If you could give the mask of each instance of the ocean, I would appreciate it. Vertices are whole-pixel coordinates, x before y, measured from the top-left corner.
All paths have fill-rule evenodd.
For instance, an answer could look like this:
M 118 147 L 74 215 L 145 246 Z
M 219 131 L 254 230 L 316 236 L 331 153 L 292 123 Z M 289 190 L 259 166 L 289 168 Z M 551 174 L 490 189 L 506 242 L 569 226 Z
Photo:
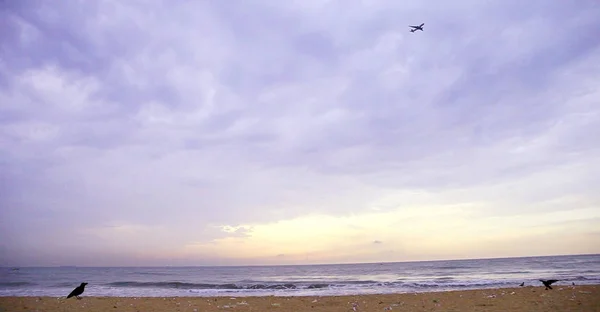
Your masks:
M 352 295 L 360 294 L 422 292 L 490 288 L 515 287 L 524 281 L 526 286 L 542 286 L 538 279 L 560 279 L 555 285 L 581 285 L 600 284 L 600 255 L 580 255 L 576 256 L 561 256 L 435 261 L 358 264 L 317 265 L 200 267 L 40 267 L 0 268 L 0 296 L 65 296 L 81 282 L 88 282 L 84 296 L 164 297 L 169 296 L 253 296 L 257 295 L 294 296 Z

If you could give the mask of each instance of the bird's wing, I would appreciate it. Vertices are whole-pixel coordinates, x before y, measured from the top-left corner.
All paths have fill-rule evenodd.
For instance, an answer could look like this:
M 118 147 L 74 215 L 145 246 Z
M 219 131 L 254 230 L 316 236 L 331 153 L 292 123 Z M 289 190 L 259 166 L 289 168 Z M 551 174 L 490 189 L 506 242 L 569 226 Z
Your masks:
M 560 281 L 558 280 L 548 280 L 547 282 L 551 284 Z
M 419 28 L 419 26 L 415 26 L 409 25 L 409 27 L 415 28 Z
M 76 287 L 67 297 L 68 298 L 75 296 L 80 292 L 80 286 Z

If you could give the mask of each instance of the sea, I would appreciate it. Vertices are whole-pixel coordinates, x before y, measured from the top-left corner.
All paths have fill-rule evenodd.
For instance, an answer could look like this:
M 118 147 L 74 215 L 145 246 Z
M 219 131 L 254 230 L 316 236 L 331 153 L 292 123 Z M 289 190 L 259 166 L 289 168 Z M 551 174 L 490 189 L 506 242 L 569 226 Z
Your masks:
M 91 296 L 156 297 L 189 296 L 228 296 L 232 297 L 249 296 L 310 296 L 403 293 L 474 289 L 516 287 L 523 282 L 528 286 L 542 286 L 538 279 L 559 279 L 555 286 L 600 284 L 600 255 L 578 255 L 574 256 L 559 256 L 435 261 L 356 264 L 258 266 L 139 267 L 28 267 L 0 269 L 0 296 L 65 296 L 81 282 L 88 282 L 84 295 Z

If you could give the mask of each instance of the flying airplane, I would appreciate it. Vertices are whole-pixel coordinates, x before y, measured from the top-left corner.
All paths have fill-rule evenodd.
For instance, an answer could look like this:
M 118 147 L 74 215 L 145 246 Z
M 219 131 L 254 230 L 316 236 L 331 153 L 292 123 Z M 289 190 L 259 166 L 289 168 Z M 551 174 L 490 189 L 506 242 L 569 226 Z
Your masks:
M 424 31 L 423 30 L 424 23 L 420 24 L 422 25 L 416 26 L 410 26 L 410 25 L 408 26 L 413 28 L 409 31 L 411 32 L 414 32 L 418 30 Z

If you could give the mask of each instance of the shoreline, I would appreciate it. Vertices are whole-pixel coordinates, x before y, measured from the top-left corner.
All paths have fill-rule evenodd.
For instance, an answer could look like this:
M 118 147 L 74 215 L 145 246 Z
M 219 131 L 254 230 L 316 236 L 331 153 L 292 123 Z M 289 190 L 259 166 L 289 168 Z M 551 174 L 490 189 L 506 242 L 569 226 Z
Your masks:
M 540 288 L 544 289 L 544 286 L 540 286 L 540 282 L 533 285 L 527 285 L 519 287 L 515 285 L 507 286 L 491 286 L 454 288 L 448 287 L 413 289 L 408 290 L 391 288 L 375 290 L 355 289 L 344 292 L 334 291 L 306 291 L 306 289 L 298 289 L 275 291 L 256 292 L 251 290 L 245 291 L 206 292 L 189 290 L 184 293 L 147 293 L 143 294 L 138 291 L 134 292 L 127 288 L 119 289 L 120 294 L 116 294 L 98 293 L 87 288 L 83 297 L 96 298 L 197 298 L 225 298 L 234 297 L 241 298 L 264 297 L 333 297 L 356 296 L 370 296 L 412 294 L 431 293 L 438 293 L 486 290 L 495 290 L 504 291 L 508 289 Z M 5 298 L 9 297 L 18 298 L 26 298 L 30 297 L 43 298 L 60 298 L 65 296 L 63 294 L 70 292 L 73 288 L 66 288 L 62 291 L 45 294 L 0 294 L 0 298 Z M 575 285 L 565 284 L 552 284 L 553 288 L 571 288 Z M 600 283 L 594 284 L 578 284 L 577 287 L 591 286 L 592 287 L 600 287 Z M 148 288 L 151 291 L 157 289 Z
M 316 295 L 300 296 L 202 296 L 168 297 L 88 297 L 84 294 L 81 300 L 58 297 L 0 297 L 0 311 L 79 311 L 83 309 L 88 312 L 101 311 L 187 311 L 191 312 L 210 311 L 219 311 L 232 309 L 246 311 L 391 311 L 395 310 L 412 311 L 515 311 L 600 311 L 600 285 L 583 285 L 579 286 L 563 285 L 555 285 L 552 290 L 545 290 L 543 286 L 531 286 L 507 288 L 491 288 L 471 290 L 457 290 L 425 292 L 357 295 L 321 296 Z

